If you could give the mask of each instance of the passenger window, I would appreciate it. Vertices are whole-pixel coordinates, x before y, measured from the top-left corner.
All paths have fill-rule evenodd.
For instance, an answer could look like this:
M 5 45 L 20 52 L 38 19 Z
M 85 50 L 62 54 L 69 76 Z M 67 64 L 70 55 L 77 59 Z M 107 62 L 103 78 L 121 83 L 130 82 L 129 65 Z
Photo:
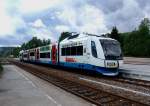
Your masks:
M 77 49 L 76 51 L 77 47 L 75 46 L 73 47 L 71 47 L 71 55 L 73 56 L 77 55 L 76 54 Z
M 71 50 L 70 52 L 71 48 L 72 47 L 67 47 L 66 50 L 66 56 L 70 56 L 71 54 Z
M 96 57 L 97 59 L 97 54 L 96 45 L 94 41 L 91 41 L 91 48 L 93 57 Z
M 65 56 L 66 48 L 61 48 L 61 55 L 64 56 Z
M 83 55 L 83 46 L 77 46 L 77 55 Z
M 31 51 L 30 56 L 34 56 L 34 52 L 32 52 Z
M 61 48 L 61 56 L 74 56 L 83 55 L 83 46 L 72 46 L 74 47 Z
M 46 53 L 40 53 L 40 58 L 50 58 L 50 53 L 48 52 Z

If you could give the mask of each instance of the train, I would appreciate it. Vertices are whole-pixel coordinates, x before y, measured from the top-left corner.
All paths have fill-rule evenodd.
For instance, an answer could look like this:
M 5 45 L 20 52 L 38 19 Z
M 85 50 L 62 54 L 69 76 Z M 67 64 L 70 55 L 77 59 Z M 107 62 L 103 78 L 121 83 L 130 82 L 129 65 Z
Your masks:
M 123 63 L 123 58 L 122 51 L 120 45 L 120 44 L 117 40 L 107 37 L 92 34 L 84 33 L 71 33 L 71 35 L 58 43 L 54 43 L 44 46 L 31 49 L 25 50 L 20 51 L 19 55 L 20 61 L 32 62 L 37 63 L 48 64 L 53 65 L 66 67 L 70 68 L 83 69 L 91 72 L 95 72 L 105 76 L 117 76 L 119 73 L 119 68 Z

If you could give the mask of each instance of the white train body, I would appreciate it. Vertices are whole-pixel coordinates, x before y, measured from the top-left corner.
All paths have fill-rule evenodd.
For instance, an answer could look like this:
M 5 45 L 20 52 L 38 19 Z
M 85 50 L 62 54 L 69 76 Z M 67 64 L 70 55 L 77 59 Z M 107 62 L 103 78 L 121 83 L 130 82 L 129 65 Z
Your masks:
M 122 59 L 122 55 L 119 43 L 115 40 L 110 38 L 101 37 L 97 36 L 91 36 L 83 34 L 84 35 L 80 35 L 76 38 L 72 39 L 66 39 L 61 42 L 60 45 L 59 52 L 60 50 L 59 58 L 60 56 L 60 65 L 61 63 L 65 66 L 75 67 L 92 70 L 96 70 L 96 71 L 101 73 L 104 75 L 117 75 L 118 73 L 118 69 L 121 64 L 122 66 L 123 61 Z M 104 41 L 116 43 L 117 45 L 117 49 L 119 49 L 115 52 L 119 52 L 116 56 L 119 57 L 118 59 L 116 58 L 108 59 L 106 55 L 105 54 L 104 49 L 100 41 Z M 81 55 L 77 55 L 78 53 L 75 55 L 71 53 L 67 55 L 62 56 L 62 48 L 71 49 L 70 51 L 72 52 L 73 49 L 71 48 L 79 47 L 82 46 L 83 48 L 83 50 L 81 50 L 83 54 Z M 112 48 L 108 47 L 110 49 L 112 49 L 112 53 L 115 48 Z M 116 57 L 115 56 L 114 54 L 112 57 Z M 111 46 L 113 45 L 108 45 Z
M 60 65 L 66 67 L 76 68 L 88 70 L 103 74 L 103 75 L 112 76 L 118 75 L 118 70 L 119 66 L 121 66 L 123 62 L 122 53 L 120 48 L 120 44 L 116 40 L 109 38 L 102 37 L 93 35 L 85 34 L 76 34 L 72 36 L 65 39 L 58 44 L 53 44 L 42 47 L 39 47 L 32 51 L 40 50 L 39 51 L 39 53 L 35 52 L 35 56 L 31 55 L 33 56 L 29 57 L 30 59 L 31 60 L 35 62 L 46 63 L 56 65 Z M 49 49 L 42 50 L 42 48 L 46 48 L 46 47 Z M 39 55 L 39 57 L 37 60 L 36 56 Z M 44 56 L 47 54 L 49 56 Z M 41 53 L 45 53 L 45 55 L 43 54 Z M 24 60 L 28 60 L 26 59 L 24 58 Z
M 29 58 L 28 54 L 28 50 L 24 50 L 26 51 L 20 51 L 20 57 L 19 55 L 21 62 L 23 60 L 24 61 L 28 61 L 28 56 Z
M 39 61 L 43 63 L 49 63 L 51 59 L 51 45 L 46 45 L 48 46 L 39 47 L 39 53 L 40 57 L 39 55 Z

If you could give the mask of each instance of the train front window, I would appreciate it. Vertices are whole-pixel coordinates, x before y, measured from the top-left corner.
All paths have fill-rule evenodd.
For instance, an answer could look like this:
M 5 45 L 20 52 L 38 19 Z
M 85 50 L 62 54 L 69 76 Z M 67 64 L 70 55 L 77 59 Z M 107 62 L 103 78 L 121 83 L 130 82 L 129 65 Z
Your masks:
M 105 56 L 105 58 L 109 60 L 114 59 L 122 59 L 122 55 L 121 48 L 119 42 L 114 40 L 100 39 L 100 42 L 102 46 Z

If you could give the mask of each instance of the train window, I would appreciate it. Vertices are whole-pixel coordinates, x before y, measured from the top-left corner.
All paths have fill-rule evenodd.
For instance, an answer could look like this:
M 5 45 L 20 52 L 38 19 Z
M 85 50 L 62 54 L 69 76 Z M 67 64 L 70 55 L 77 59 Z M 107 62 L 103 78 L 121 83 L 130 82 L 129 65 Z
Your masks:
M 66 55 L 69 56 L 71 55 L 71 47 L 67 47 L 66 50 Z
M 77 46 L 77 51 L 76 55 L 83 55 L 83 46 Z
M 120 45 L 121 44 L 117 41 L 113 40 L 109 40 L 105 39 L 104 41 L 104 39 L 100 39 L 100 42 L 102 46 L 105 56 L 105 57 L 107 60 L 116 59 L 122 59 L 122 53 Z
M 26 58 L 27 58 L 27 54 L 24 54 L 23 57 Z
M 66 48 L 61 48 L 61 55 L 64 56 L 65 56 Z
M 46 53 L 40 53 L 40 58 L 50 58 L 50 53 L 48 52 Z
M 96 45 L 94 41 L 91 41 L 91 48 L 93 57 L 96 57 L 97 59 L 97 54 Z
M 71 47 L 71 55 L 76 55 L 76 54 L 77 49 L 76 51 L 77 47 L 74 46 L 75 47 Z
M 31 51 L 30 56 L 34 56 L 34 52 L 32 52 Z
M 74 47 L 61 48 L 61 56 L 70 56 L 83 55 L 83 46 L 72 46 Z

